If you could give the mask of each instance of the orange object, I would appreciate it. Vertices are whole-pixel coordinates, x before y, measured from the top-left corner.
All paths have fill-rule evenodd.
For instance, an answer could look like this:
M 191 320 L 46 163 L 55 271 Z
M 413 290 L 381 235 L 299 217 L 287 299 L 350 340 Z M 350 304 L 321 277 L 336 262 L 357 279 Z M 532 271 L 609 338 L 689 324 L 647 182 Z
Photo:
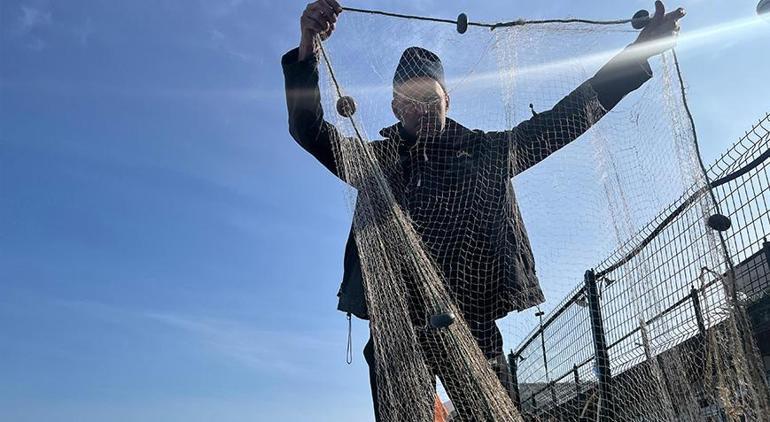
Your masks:
M 434 406 L 434 422 L 447 422 L 448 417 L 448 413 L 441 400 L 438 395 L 435 395 Z

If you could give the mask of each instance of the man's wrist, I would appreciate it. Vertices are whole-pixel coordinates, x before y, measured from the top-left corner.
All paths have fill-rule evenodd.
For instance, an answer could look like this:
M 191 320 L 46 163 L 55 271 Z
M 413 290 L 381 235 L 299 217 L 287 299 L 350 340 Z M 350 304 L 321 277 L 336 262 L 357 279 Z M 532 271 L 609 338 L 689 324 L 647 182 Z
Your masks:
M 315 37 L 303 34 L 300 43 L 298 51 L 298 61 L 303 61 L 311 57 L 316 55 L 317 49 Z
M 641 41 L 637 40 L 630 44 L 626 48 L 627 54 L 636 61 L 640 63 L 644 63 L 654 56 L 659 53 L 655 51 L 654 47 L 652 43 L 648 41 Z

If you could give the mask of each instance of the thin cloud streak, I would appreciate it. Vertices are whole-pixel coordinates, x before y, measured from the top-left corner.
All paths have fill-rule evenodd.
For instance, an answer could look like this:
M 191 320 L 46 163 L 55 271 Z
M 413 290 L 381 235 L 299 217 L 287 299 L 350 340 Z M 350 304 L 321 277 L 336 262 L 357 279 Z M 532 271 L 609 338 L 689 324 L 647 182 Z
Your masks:
M 52 23 L 51 12 L 42 10 L 29 6 L 23 5 L 21 8 L 21 14 L 18 21 L 19 25 L 19 30 L 23 33 L 28 33 L 38 27 L 49 25 Z
M 305 376 L 315 368 L 290 352 L 299 352 L 317 355 L 326 350 L 333 349 L 337 342 L 328 341 L 322 333 L 303 333 L 296 330 L 274 330 L 258 329 L 247 323 L 229 319 L 187 315 L 178 313 L 131 309 L 90 301 L 71 301 L 57 300 L 57 304 L 75 311 L 85 313 L 107 322 L 120 325 L 142 323 L 173 329 L 191 338 L 206 350 L 214 352 L 230 361 L 262 373 L 278 374 L 288 377 Z
M 19 8 L 19 14 L 15 26 L 10 32 L 28 49 L 37 52 L 44 49 L 48 44 L 35 33 L 40 29 L 52 25 L 52 14 L 49 10 L 33 7 L 29 5 L 21 5 Z

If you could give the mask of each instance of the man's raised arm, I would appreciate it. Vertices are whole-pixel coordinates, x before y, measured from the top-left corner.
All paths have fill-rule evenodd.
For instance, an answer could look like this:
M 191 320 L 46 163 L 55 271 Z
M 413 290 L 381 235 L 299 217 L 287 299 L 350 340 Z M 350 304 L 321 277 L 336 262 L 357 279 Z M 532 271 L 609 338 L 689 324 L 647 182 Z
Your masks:
M 559 102 L 550 110 L 542 112 L 523 122 L 510 131 L 493 133 L 493 136 L 504 136 L 510 144 L 514 159 L 512 163 L 512 176 L 533 166 L 581 135 L 600 119 L 626 95 L 638 88 L 653 75 L 647 59 L 673 47 L 679 29 L 678 20 L 684 16 L 684 12 L 681 8 L 667 14 L 661 1 L 656 1 L 656 13 L 635 41 L 607 63 L 591 78 L 582 84 Z
M 299 47 L 288 52 L 282 58 L 282 65 L 284 74 L 290 133 L 300 146 L 310 153 L 328 169 L 337 176 L 343 178 L 334 156 L 333 143 L 342 139 L 342 134 L 330 123 L 325 121 L 320 99 L 318 64 L 318 58 L 316 50 L 316 37 L 327 38 L 334 29 L 337 17 L 342 10 L 336 0 L 320 0 L 308 5 L 301 18 L 301 27 L 302 37 Z

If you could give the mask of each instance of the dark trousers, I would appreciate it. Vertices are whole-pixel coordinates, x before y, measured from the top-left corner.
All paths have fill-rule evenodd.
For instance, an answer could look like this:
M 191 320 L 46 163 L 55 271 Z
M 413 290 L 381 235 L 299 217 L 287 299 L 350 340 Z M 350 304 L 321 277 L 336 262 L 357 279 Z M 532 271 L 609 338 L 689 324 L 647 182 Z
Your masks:
M 512 376 L 502 349 L 502 336 L 494 321 L 480 322 L 467 321 L 472 334 L 496 374 L 509 395 L 513 394 Z M 425 342 L 421 341 L 423 348 L 423 355 L 434 376 L 428 380 L 424 380 L 426 394 L 435 394 L 435 376 L 439 377 L 448 390 L 452 390 L 453 376 L 445 371 L 446 366 L 442 364 L 441 358 L 435 354 Z M 379 411 L 379 400 L 377 390 L 377 379 L 374 343 L 371 337 L 362 351 L 369 367 L 369 375 L 376 422 L 381 422 Z M 463 408 L 468 405 L 459 400 L 453 400 L 453 405 L 458 412 L 463 413 Z M 415 403 L 433 403 L 432 398 L 428 400 L 416 400 Z

